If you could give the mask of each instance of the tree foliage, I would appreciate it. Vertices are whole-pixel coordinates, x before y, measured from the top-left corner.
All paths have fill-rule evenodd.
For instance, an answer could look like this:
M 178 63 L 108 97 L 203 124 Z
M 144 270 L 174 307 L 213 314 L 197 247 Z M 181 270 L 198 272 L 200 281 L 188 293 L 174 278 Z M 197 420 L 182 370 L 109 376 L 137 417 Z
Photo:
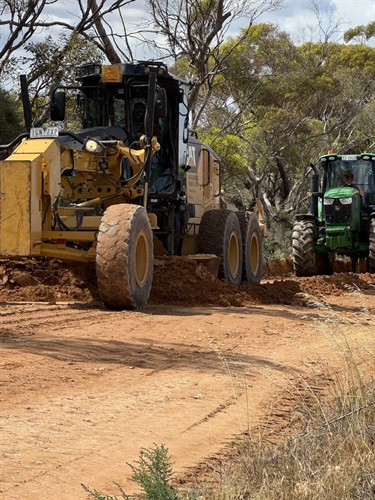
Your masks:
M 58 17 L 52 16 L 50 8 L 53 4 L 55 8 L 59 5 L 56 0 L 0 0 L 0 25 L 2 29 L 3 46 L 0 50 L 0 75 L 2 72 L 5 64 L 37 34 L 39 38 L 44 35 L 48 35 L 52 29 L 61 33 L 79 34 L 91 40 L 102 53 L 113 63 L 119 63 L 123 59 L 128 60 L 132 58 L 126 25 L 124 19 L 123 10 L 135 0 L 74 0 L 69 3 L 70 16 Z M 122 32 L 118 33 L 114 32 L 110 19 L 114 15 L 123 28 Z
M 345 43 L 353 40 L 363 43 L 368 42 L 371 38 L 375 37 L 375 20 L 365 25 L 360 25 L 356 27 L 350 29 L 345 32 L 344 37 Z
M 10 93 L 0 88 L 0 144 L 4 145 L 9 143 L 18 135 L 23 132 L 22 117 L 22 113 L 17 102 L 15 97 Z
M 90 62 L 100 62 L 103 58 L 102 54 L 97 47 L 91 40 L 75 33 L 71 34 L 65 33 L 61 33 L 56 40 L 49 34 L 43 42 L 31 42 L 25 47 L 26 53 L 22 61 L 29 69 L 29 75 L 28 82 L 34 116 L 33 125 L 40 126 L 48 120 L 49 112 L 49 102 L 54 88 L 60 85 L 76 85 L 75 76 L 75 70 L 78 65 Z
M 54 2 L 47 0 L 30 0 L 26 2 L 22 0 L 0 0 L 0 27 L 2 27 L 2 46 L 0 49 L 0 76 L 5 66 L 9 61 L 14 53 L 25 45 L 35 33 L 37 28 L 36 23 L 41 16 L 46 6 Z

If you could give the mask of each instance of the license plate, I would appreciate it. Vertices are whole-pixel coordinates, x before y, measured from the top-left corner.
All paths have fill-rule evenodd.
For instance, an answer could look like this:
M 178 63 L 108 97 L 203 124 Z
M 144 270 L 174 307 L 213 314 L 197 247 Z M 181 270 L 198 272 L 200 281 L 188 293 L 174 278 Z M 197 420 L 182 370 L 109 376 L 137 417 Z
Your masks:
M 30 137 L 31 139 L 42 138 L 51 138 L 58 137 L 59 133 L 59 131 L 57 127 L 37 127 L 35 128 L 31 128 L 30 133 Z

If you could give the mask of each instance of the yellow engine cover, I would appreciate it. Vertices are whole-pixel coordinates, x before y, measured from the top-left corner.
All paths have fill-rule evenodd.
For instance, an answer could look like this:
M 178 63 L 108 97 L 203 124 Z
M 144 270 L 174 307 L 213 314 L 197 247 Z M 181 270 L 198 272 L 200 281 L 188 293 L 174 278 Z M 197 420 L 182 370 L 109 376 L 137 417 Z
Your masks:
M 57 141 L 36 139 L 23 141 L 11 155 L 5 160 L 0 162 L 0 255 L 5 257 L 39 255 L 41 246 L 35 244 L 41 237 L 43 219 L 42 208 L 42 196 L 45 195 L 54 197 L 58 195 L 60 175 L 60 151 Z

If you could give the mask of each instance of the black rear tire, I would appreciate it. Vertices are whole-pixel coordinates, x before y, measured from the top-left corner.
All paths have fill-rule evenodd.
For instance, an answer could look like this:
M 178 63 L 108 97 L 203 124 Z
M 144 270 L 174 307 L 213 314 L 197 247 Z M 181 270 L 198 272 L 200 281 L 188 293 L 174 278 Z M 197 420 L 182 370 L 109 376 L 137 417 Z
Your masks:
M 153 273 L 153 237 L 149 218 L 144 208 L 138 205 L 126 204 L 117 204 L 109 207 L 105 212 L 99 227 L 96 251 L 96 270 L 99 293 L 103 304 L 110 309 L 119 310 L 141 308 L 147 303 L 151 289 Z
M 230 283 L 236 285 L 241 282 L 242 274 L 242 263 L 243 261 L 241 232 L 239 223 L 235 213 L 228 210 L 217 210 L 208 210 L 203 214 L 200 225 L 197 242 L 197 252 L 200 253 L 214 254 L 220 257 L 221 261 L 218 272 L 218 277 L 224 279 Z

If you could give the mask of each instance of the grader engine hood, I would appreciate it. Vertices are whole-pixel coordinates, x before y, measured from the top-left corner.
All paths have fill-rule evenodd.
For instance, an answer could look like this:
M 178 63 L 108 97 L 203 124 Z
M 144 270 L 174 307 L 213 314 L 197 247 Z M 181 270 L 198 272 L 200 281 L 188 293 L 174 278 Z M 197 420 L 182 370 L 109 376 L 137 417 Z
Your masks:
M 24 140 L 6 160 L 0 162 L 0 256 L 26 256 L 39 254 L 37 242 L 41 239 L 43 219 L 46 215 L 43 211 L 41 200 L 43 195 L 49 194 L 53 203 L 56 199 L 60 190 L 60 148 L 56 139 L 33 139 L 31 140 Z

